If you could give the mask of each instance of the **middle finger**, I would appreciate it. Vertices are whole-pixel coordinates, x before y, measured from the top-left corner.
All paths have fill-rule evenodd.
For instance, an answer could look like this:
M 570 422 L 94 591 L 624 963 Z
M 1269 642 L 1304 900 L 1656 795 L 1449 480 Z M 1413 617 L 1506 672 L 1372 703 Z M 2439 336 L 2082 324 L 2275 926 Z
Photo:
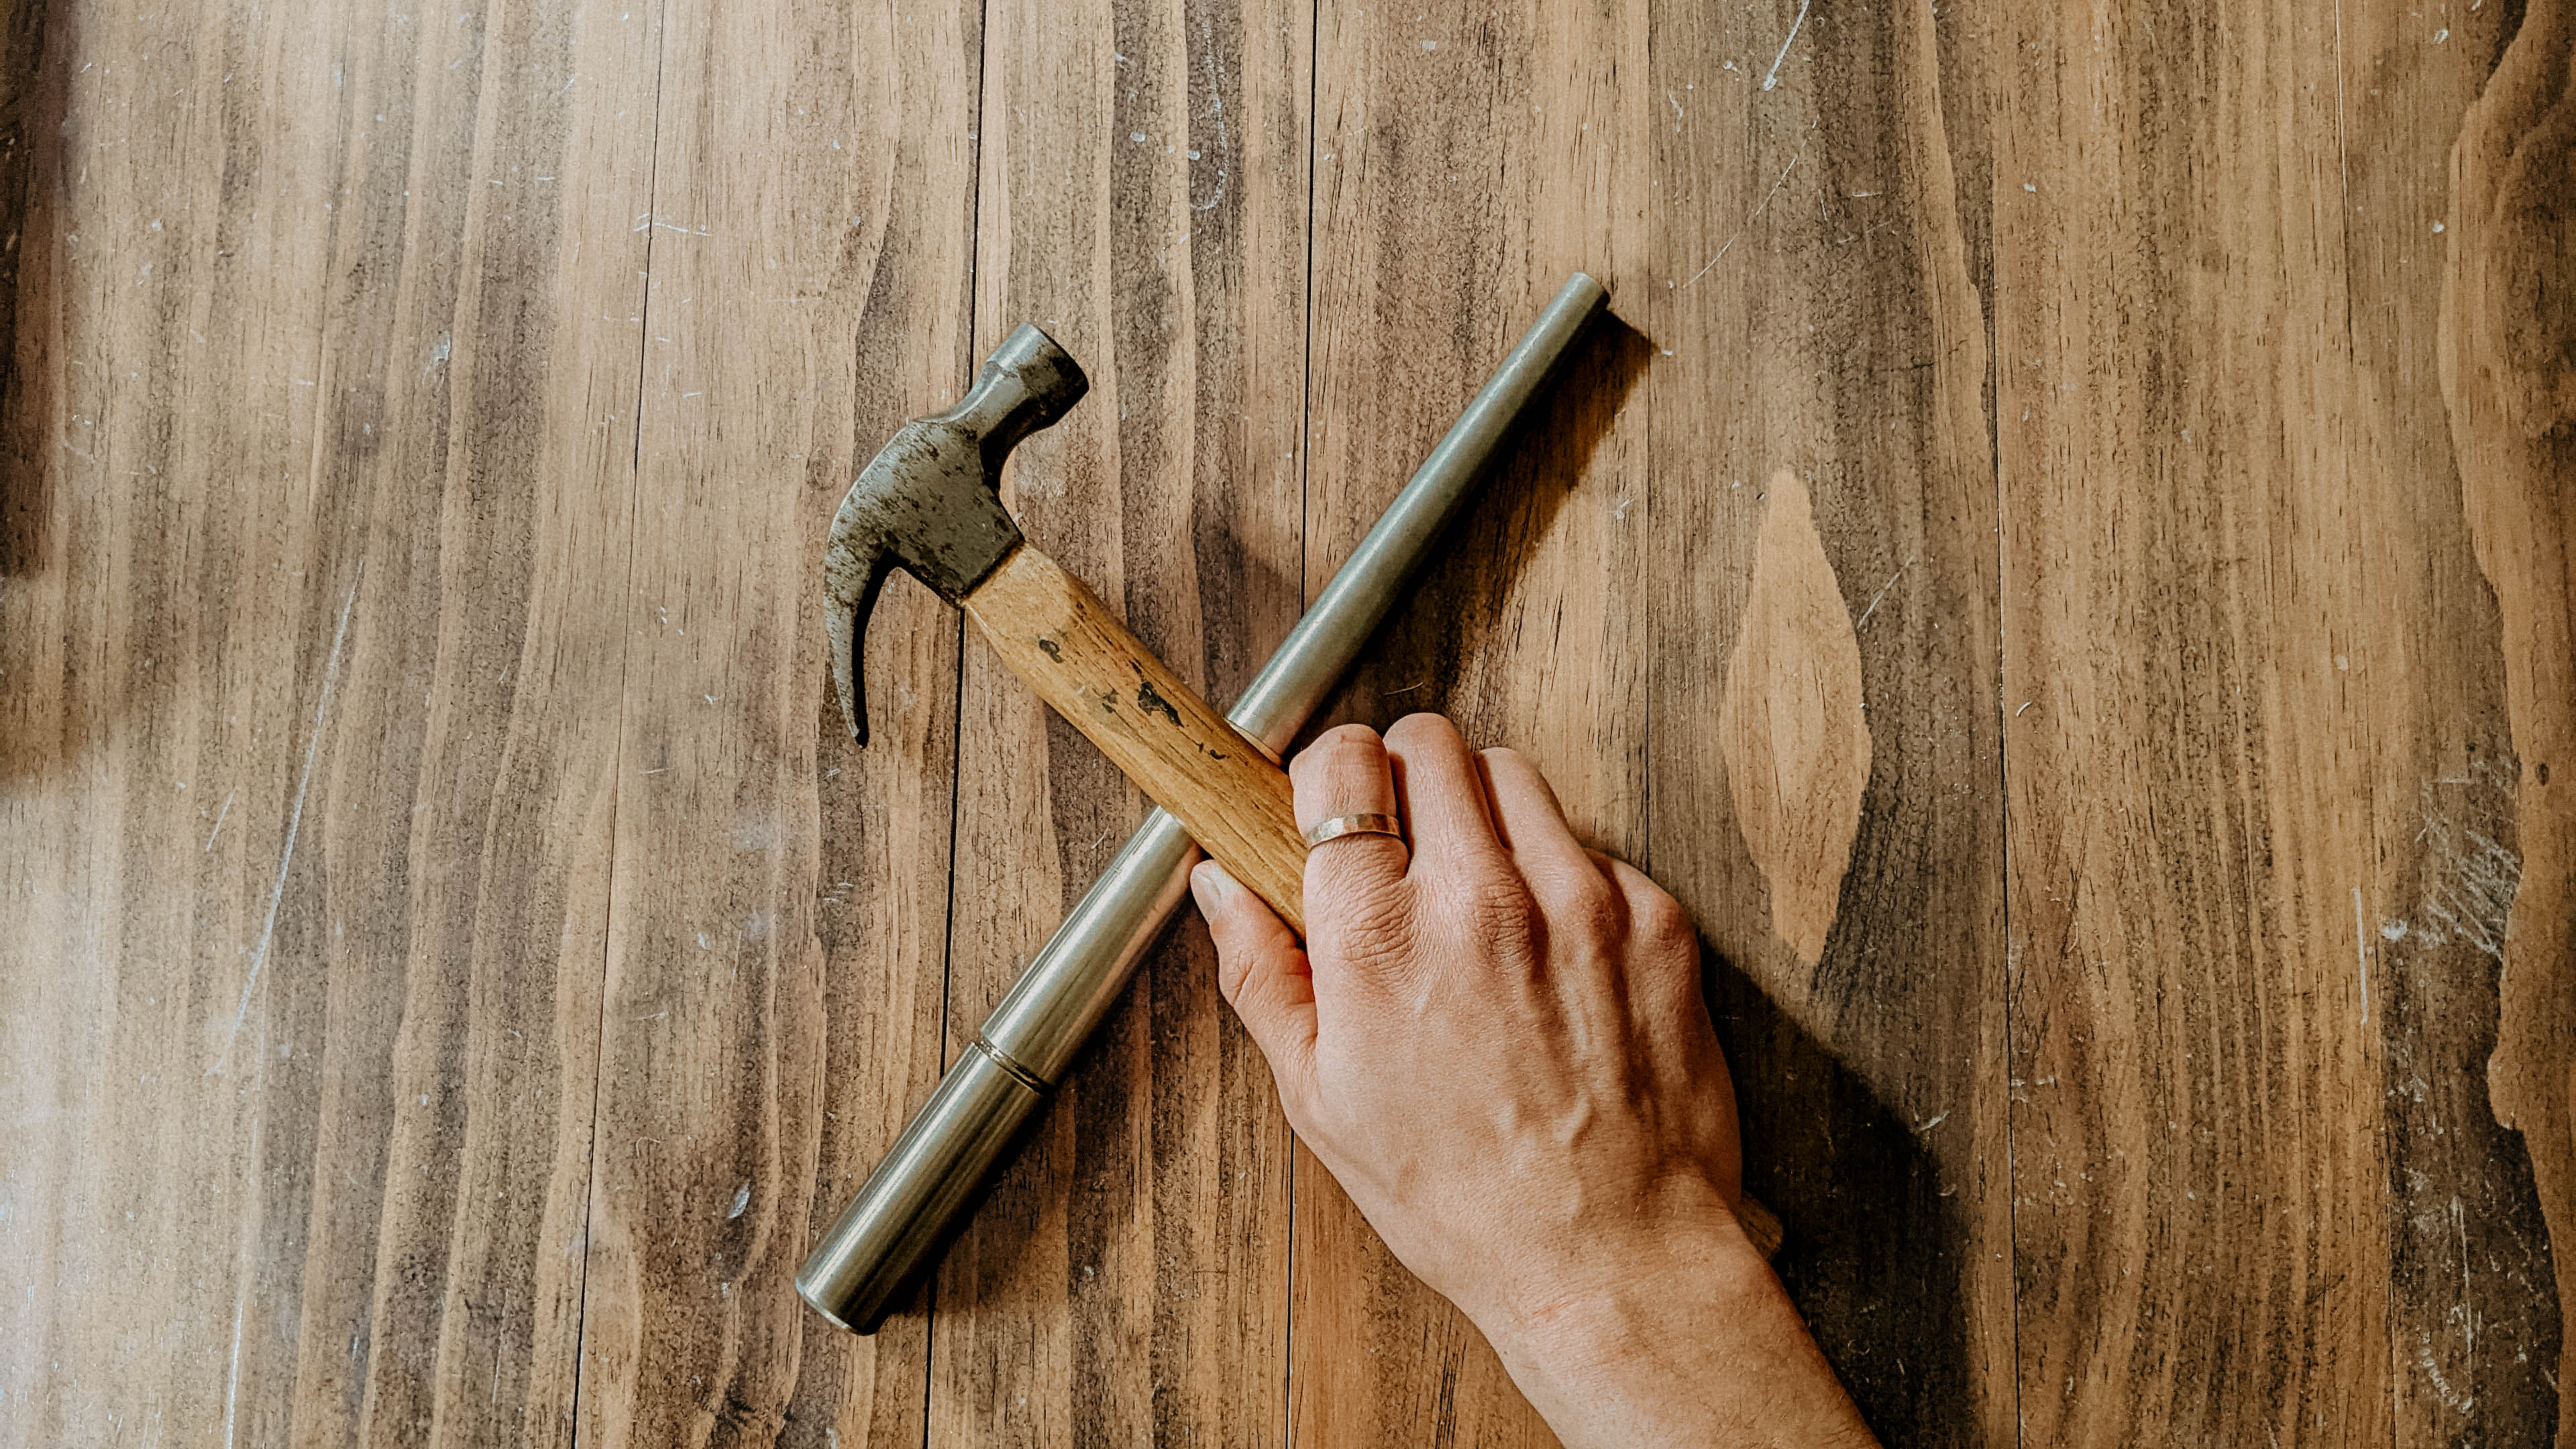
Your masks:
M 1483 779 L 1475 758 L 1453 724 L 1441 715 L 1421 713 L 1404 717 L 1386 732 L 1385 743 L 1395 767 L 1395 779 L 1413 838 L 1415 870 L 1453 871 L 1463 868 L 1511 868 L 1490 816 Z

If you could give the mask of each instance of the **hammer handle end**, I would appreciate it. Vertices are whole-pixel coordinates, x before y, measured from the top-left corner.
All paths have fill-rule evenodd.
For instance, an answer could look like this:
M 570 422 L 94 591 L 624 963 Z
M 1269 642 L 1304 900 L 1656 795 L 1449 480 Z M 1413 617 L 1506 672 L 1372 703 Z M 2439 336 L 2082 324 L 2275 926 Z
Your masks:
M 1090 590 L 1039 550 L 1023 543 L 961 601 L 995 650 L 1047 703 L 1094 742 L 1147 796 L 1177 819 L 1199 845 L 1302 935 L 1302 878 L 1307 849 L 1296 827 L 1290 783 L 1282 767 L 1169 671 Z

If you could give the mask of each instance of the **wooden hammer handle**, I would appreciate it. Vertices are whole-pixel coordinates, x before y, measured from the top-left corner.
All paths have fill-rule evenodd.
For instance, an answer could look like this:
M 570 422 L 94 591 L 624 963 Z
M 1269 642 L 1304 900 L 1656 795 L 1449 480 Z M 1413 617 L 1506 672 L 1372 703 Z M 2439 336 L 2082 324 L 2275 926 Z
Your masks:
M 1303 936 L 1302 877 L 1307 848 L 1295 823 L 1290 782 L 1281 766 L 1180 681 L 1080 582 L 1037 549 L 1023 543 L 961 601 L 998 653 L 1053 708 L 1090 738 L 1147 796 L 1178 820 L 1203 849 L 1270 906 L 1293 929 Z

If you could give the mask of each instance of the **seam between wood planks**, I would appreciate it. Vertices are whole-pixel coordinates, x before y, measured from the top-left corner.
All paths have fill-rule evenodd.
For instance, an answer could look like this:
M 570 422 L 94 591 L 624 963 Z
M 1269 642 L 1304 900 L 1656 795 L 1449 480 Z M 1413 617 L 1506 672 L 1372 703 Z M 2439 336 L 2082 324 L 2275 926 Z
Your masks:
M 578 1449 L 582 1431 L 594 1214 L 599 1200 L 600 1105 L 605 1085 L 607 1032 L 618 869 L 617 819 L 624 790 L 624 733 L 633 631 L 621 628 L 617 728 L 613 745 L 606 878 L 602 896 L 598 1014 L 593 1046 L 594 1065 L 588 1171 L 581 1213 L 581 1266 L 576 1298 L 568 1444 Z M 647 227 L 639 289 L 636 350 L 638 362 L 630 466 L 629 527 L 624 605 L 633 599 L 637 528 L 641 509 L 641 448 L 652 294 L 650 273 L 655 237 Z M 658 211 L 659 135 L 665 89 L 668 31 L 668 0 L 658 0 L 656 14 L 656 53 L 653 118 L 646 173 L 648 219 Z

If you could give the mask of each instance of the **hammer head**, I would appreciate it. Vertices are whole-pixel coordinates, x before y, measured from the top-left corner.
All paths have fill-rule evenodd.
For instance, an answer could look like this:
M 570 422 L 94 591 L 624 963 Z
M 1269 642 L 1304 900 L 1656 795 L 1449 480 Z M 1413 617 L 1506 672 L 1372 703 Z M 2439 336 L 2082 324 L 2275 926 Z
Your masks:
M 971 391 L 948 412 L 909 421 L 861 472 L 838 509 L 826 550 L 827 628 L 836 692 L 854 736 L 863 746 L 868 738 L 860 660 L 866 619 L 889 569 L 902 567 L 952 604 L 959 604 L 1023 539 L 997 494 L 1006 455 L 1020 440 L 1056 421 L 1087 392 L 1087 379 L 1073 359 L 1039 328 L 1023 323 L 987 358 Z

